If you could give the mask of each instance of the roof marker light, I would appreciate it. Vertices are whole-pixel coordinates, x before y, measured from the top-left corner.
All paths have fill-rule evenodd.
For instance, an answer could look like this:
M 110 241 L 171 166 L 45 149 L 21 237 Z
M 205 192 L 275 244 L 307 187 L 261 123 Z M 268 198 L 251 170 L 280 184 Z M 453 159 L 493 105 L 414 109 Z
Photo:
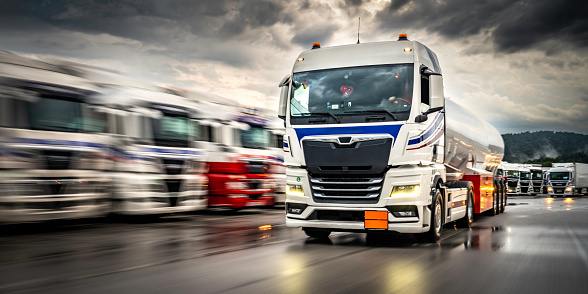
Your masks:
M 410 48 L 406 47 L 408 48 L 404 48 L 404 52 L 411 52 L 412 50 L 412 48 Z
M 299 62 L 305 61 L 304 60 L 304 58 L 302 57 L 300 57 L 296 60 Z
M 398 41 L 408 41 L 407 34 L 399 34 L 399 38 Z
M 321 48 L 321 47 L 320 43 L 316 42 L 318 43 L 313 43 L 313 45 L 312 49 L 316 49 Z

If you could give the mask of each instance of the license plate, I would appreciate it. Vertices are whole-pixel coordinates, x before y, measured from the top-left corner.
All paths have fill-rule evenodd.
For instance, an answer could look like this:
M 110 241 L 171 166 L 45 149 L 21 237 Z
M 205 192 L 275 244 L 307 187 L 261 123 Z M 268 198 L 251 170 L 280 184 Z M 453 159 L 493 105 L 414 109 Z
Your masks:
M 258 201 L 254 202 L 248 202 L 247 201 L 246 206 L 263 206 L 264 204 L 264 202 Z
M 388 212 L 386 211 L 365 211 L 364 220 L 364 228 L 366 229 L 387 230 L 388 228 Z

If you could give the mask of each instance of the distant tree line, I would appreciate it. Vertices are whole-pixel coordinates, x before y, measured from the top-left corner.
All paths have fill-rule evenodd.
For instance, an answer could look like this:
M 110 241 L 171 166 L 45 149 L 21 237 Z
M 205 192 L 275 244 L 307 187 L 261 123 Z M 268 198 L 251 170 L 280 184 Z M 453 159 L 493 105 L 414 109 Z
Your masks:
M 588 135 L 569 132 L 538 131 L 536 132 L 526 132 L 515 134 L 502 134 L 505 145 L 505 155 L 504 160 L 509 162 L 532 163 L 542 164 L 544 166 L 550 166 L 554 162 L 579 162 L 588 163 Z

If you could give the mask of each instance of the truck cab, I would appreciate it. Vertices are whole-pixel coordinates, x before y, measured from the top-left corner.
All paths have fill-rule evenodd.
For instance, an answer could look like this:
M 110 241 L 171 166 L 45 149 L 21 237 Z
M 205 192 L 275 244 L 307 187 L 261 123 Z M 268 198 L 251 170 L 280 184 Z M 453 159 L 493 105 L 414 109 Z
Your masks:
M 442 73 L 436 54 L 424 45 L 401 36 L 398 41 L 359 44 L 322 48 L 318 45 L 299 55 L 290 74 L 279 83 L 281 89 L 279 115 L 286 123 L 284 142 L 287 190 L 286 209 L 286 224 L 291 227 L 301 227 L 310 237 L 323 237 L 334 231 L 374 232 L 379 230 L 415 234 L 429 240 L 438 240 L 443 224 L 461 219 L 470 224 L 474 213 L 496 211 L 498 196 L 494 196 L 494 173 L 502 158 L 503 144 L 501 137 L 495 129 L 452 101 L 444 98 Z
M 274 202 L 275 180 L 271 173 L 272 157 L 268 154 L 270 141 L 270 132 L 267 125 L 267 119 L 255 111 L 250 109 L 224 103 L 211 102 L 210 99 L 193 97 L 202 109 L 204 117 L 199 120 L 201 127 L 201 133 L 204 137 L 204 147 L 208 153 L 208 171 L 206 175 L 208 179 L 208 206 L 214 208 L 228 208 L 236 211 L 247 207 L 273 206 Z
M 111 139 L 106 133 L 107 121 L 104 113 L 98 111 L 93 99 L 98 93 L 98 88 L 84 79 L 74 76 L 68 71 L 56 65 L 22 57 L 6 52 L 0 52 L 0 222 L 22 222 L 77 218 L 101 217 L 107 214 L 110 208 L 109 199 L 112 182 L 108 174 L 113 165 L 109 155 Z
M 100 88 L 100 96 L 94 100 L 108 121 L 107 131 L 112 139 L 110 150 L 114 165 L 111 173 L 114 187 L 111 197 L 112 204 L 111 212 L 116 214 L 133 215 L 156 215 L 200 210 L 206 208 L 205 152 L 198 145 L 197 122 L 198 110 L 192 101 L 164 89 L 105 69 L 70 63 L 62 65 Z
M 520 176 L 520 165 L 506 162 L 502 162 L 499 167 L 500 172 L 507 180 L 507 195 L 517 195 L 521 193 Z

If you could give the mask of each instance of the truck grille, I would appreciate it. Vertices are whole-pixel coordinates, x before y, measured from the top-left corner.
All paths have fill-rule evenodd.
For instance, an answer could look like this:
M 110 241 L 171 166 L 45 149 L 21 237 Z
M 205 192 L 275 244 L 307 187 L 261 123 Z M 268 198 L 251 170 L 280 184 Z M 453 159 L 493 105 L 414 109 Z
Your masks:
M 310 182 L 314 201 L 318 203 L 333 203 L 356 204 L 374 204 L 378 202 L 382 187 L 384 177 L 381 173 L 380 175 L 310 175 Z
M 184 160 L 179 159 L 175 159 L 163 158 L 162 160 L 166 174 L 173 175 L 181 174 L 185 168 L 185 164 Z
M 58 170 L 69 169 L 72 155 L 72 151 L 58 151 L 48 150 L 43 152 L 43 157 L 45 160 L 45 168 L 51 170 Z
M 251 174 L 265 174 L 267 170 L 267 167 L 264 161 L 262 161 L 250 160 L 248 163 L 248 167 L 250 175 Z

